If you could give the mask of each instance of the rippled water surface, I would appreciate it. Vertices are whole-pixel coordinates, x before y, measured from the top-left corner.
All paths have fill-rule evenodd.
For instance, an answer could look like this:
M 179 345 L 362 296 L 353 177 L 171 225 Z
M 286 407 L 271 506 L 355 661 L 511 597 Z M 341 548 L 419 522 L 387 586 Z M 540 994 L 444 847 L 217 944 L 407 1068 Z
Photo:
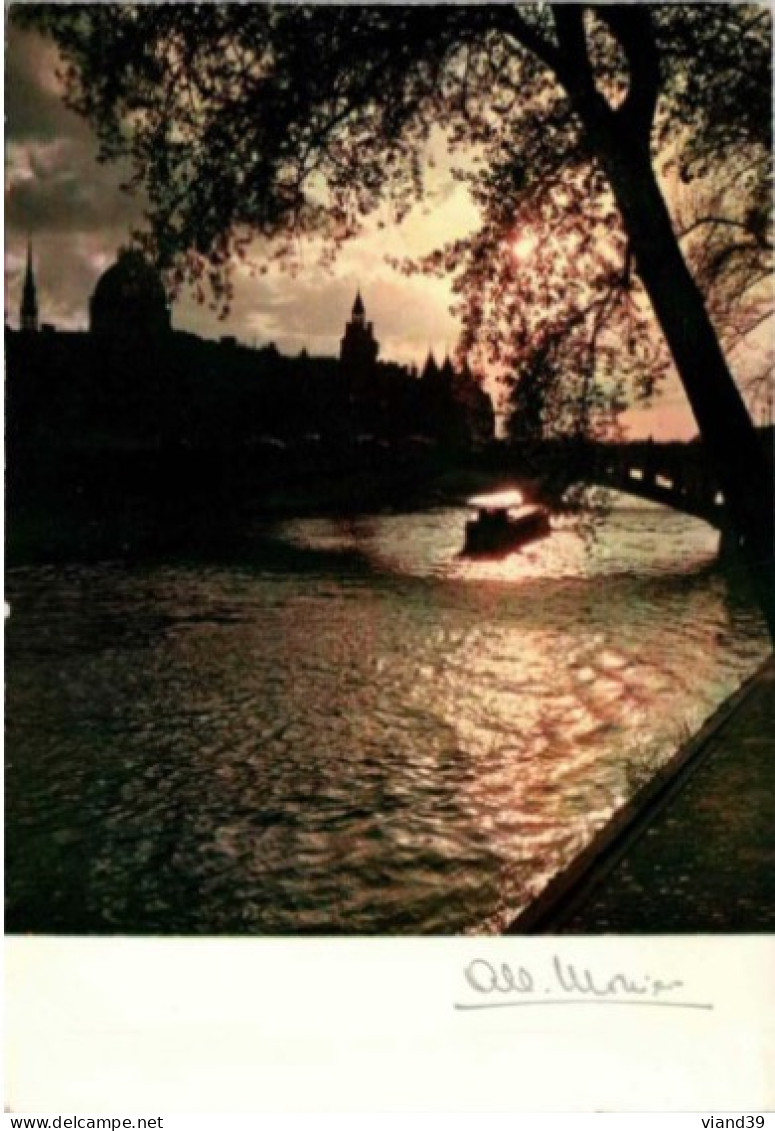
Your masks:
M 18 568 L 8 574 L 7 681 L 7 929 L 55 932 L 244 933 L 453 933 L 498 931 L 592 835 L 647 767 L 666 757 L 765 656 L 767 640 L 757 613 L 713 563 L 717 534 L 688 517 L 646 505 L 616 508 L 592 547 L 568 528 L 500 562 L 474 563 L 457 558 L 466 514 L 458 509 L 344 520 L 300 518 L 269 530 L 256 526 L 253 552 L 239 562 Z

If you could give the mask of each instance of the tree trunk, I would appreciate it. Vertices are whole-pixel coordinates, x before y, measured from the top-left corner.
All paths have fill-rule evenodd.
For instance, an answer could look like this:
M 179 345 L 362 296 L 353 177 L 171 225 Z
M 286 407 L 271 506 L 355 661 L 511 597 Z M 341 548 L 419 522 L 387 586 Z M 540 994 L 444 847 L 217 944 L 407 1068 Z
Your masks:
M 698 425 L 701 436 L 720 487 L 771 636 L 775 641 L 775 496 L 772 469 L 722 351 L 701 294 L 685 262 L 647 151 L 620 131 L 618 137 L 606 139 L 598 148 L 629 236 L 638 271 L 663 332 Z

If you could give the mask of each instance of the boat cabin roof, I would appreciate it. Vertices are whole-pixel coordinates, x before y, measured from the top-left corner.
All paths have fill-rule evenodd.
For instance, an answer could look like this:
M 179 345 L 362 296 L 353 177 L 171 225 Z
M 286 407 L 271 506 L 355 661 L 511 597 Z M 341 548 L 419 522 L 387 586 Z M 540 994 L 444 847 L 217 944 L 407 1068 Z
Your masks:
M 481 512 L 493 513 L 500 511 L 506 511 L 518 508 L 523 504 L 523 495 L 517 490 L 506 490 L 498 492 L 474 496 L 468 500 L 468 505 Z
M 518 507 L 508 507 L 478 508 L 476 514 L 476 521 L 491 523 L 497 522 L 502 523 L 525 520 L 540 515 L 544 509 L 535 505 L 525 505 Z

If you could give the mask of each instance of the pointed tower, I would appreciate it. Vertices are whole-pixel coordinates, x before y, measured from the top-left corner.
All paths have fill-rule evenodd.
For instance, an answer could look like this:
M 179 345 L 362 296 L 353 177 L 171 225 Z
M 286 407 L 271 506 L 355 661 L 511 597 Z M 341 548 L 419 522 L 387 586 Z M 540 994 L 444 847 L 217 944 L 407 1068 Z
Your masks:
M 364 304 L 359 289 L 352 309 L 351 320 L 346 324 L 344 336 L 341 340 L 340 359 L 344 368 L 357 378 L 363 379 L 368 376 L 376 361 L 380 344 L 374 339 L 373 323 L 366 321 Z
M 454 368 L 447 352 L 441 367 L 440 372 L 446 383 L 451 387 L 455 381 L 456 375 Z
M 421 374 L 421 379 L 428 381 L 432 381 L 438 378 L 440 371 L 431 349 L 430 348 Z
M 26 267 L 20 311 L 20 327 L 22 331 L 33 333 L 38 332 L 38 313 L 37 292 L 32 263 L 32 254 L 31 243 L 28 239 Z

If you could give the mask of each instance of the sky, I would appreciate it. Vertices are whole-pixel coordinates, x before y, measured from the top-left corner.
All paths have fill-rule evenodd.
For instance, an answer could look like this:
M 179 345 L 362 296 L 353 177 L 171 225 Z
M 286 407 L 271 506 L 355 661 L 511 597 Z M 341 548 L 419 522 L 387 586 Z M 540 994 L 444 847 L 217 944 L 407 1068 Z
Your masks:
M 6 82 L 5 312 L 11 326 L 17 325 L 28 238 L 32 244 L 41 319 L 63 329 L 87 328 L 88 300 L 100 275 L 112 262 L 142 218 L 142 201 L 120 190 L 127 170 L 96 162 L 97 144 L 88 124 L 63 106 L 56 73 L 57 50 L 35 34 L 12 28 L 7 31 Z M 368 319 L 373 321 L 382 359 L 421 367 L 430 348 L 439 361 L 456 347 L 460 326 L 450 312 L 451 290 L 449 280 L 404 276 L 387 262 L 387 257 L 416 256 L 474 228 L 478 216 L 464 186 L 445 178 L 443 170 L 436 173 L 430 197 L 401 224 L 373 230 L 345 247 L 331 271 L 321 268 L 314 246 L 299 248 L 299 272 L 292 277 L 270 263 L 260 247 L 255 247 L 255 267 L 269 266 L 266 274 L 253 274 L 241 265 L 235 277 L 235 296 L 226 322 L 185 292 L 178 297 L 172 309 L 173 327 L 209 337 L 229 334 L 248 344 L 275 344 L 284 354 L 335 355 L 358 288 L 363 295 Z M 630 435 L 686 439 L 697 433 L 680 387 L 672 380 L 649 408 L 631 409 L 624 418 Z
M 42 319 L 63 328 L 85 328 L 89 299 L 95 283 L 142 217 L 142 202 L 119 189 L 126 170 L 97 163 L 95 140 L 87 123 L 62 105 L 56 75 L 56 48 L 33 34 L 9 29 L 6 84 L 6 311 L 12 326 L 17 324 L 28 235 L 32 242 Z M 293 278 L 268 262 L 258 246 L 255 250 L 255 266 L 269 265 L 269 274 L 251 277 L 247 269 L 239 270 L 230 318 L 225 322 L 184 292 L 173 307 L 173 326 L 209 337 L 231 334 L 248 343 L 274 343 L 284 352 L 335 355 L 358 288 L 362 291 L 368 317 L 374 320 L 383 358 L 421 366 L 431 347 L 440 359 L 455 346 L 460 327 L 450 314 L 451 290 L 445 281 L 405 277 L 385 262 L 386 256 L 420 255 L 448 237 L 449 231 L 462 232 L 476 223 L 476 212 L 461 185 L 440 184 L 424 213 L 417 211 L 398 229 L 376 231 L 345 248 L 331 273 L 320 268 L 315 247 L 300 247 L 300 269 Z

